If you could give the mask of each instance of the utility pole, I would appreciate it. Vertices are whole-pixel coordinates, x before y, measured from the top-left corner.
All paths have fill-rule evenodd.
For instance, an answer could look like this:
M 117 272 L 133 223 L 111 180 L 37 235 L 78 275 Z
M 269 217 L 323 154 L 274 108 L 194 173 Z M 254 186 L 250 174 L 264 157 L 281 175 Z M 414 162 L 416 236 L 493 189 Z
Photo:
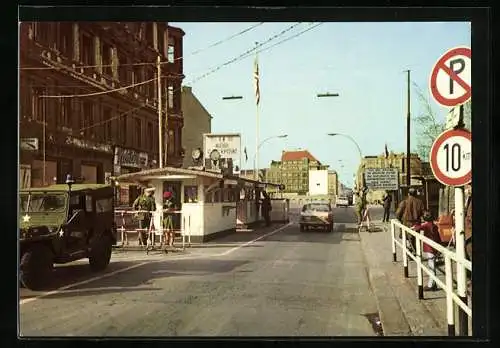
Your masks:
M 159 54 L 157 58 L 157 86 L 158 106 L 158 110 L 159 130 L 159 134 L 158 132 L 159 138 L 159 168 L 163 168 L 163 128 L 162 105 L 162 100 L 161 77 L 161 54 Z
M 165 89 L 166 93 L 165 122 L 165 132 L 166 134 L 164 146 L 165 146 L 165 166 L 168 166 L 168 148 L 170 137 L 169 129 L 168 124 L 168 110 L 170 106 L 169 103 L 169 78 L 168 74 L 169 54 L 169 36 L 168 23 L 167 21 L 165 34 L 166 38 L 166 42 L 167 60 L 165 66 L 165 71 L 166 69 L 165 75 L 166 87 Z M 173 62 L 175 62 L 175 57 L 173 57 Z M 172 93 L 172 99 L 174 97 Z
M 407 143 L 406 170 L 406 178 L 407 188 L 409 189 L 411 181 L 411 175 L 410 148 L 410 143 L 411 145 L 410 139 L 411 137 L 410 132 L 411 128 L 411 124 L 410 119 L 411 121 L 410 94 L 410 70 L 407 70 L 407 125 Z

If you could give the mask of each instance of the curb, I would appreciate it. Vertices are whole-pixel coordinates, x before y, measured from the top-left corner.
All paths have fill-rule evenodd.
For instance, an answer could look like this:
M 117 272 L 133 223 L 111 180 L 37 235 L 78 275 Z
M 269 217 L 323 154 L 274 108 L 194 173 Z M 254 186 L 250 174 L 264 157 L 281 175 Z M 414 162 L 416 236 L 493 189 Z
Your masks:
M 366 265 L 366 271 L 368 280 L 371 288 L 374 294 L 384 336 L 412 336 L 410 324 L 405 316 L 400 303 L 393 291 L 385 271 L 378 264 L 379 255 L 376 255 L 366 244 L 366 238 L 363 231 L 360 235 L 361 246 Z

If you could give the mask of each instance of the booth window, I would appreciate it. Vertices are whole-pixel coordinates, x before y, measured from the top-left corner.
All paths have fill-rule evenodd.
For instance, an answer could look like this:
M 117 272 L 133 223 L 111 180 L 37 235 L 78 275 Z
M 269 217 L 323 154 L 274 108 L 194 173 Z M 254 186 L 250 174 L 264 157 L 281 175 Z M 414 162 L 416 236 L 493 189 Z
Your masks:
M 184 202 L 187 203 L 194 203 L 198 202 L 198 195 L 197 186 L 185 186 L 184 191 Z
M 207 203 L 213 203 L 213 191 L 211 192 L 209 192 L 205 194 L 205 197 L 204 202 Z M 207 190 L 209 186 L 207 185 L 205 186 L 204 187 L 205 193 L 206 191 Z

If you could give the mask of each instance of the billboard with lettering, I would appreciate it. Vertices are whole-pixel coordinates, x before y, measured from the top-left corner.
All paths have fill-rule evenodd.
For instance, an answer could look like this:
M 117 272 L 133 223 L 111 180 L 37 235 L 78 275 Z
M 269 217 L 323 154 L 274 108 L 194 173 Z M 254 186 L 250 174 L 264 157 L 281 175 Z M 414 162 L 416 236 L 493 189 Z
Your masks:
M 212 133 L 206 133 L 202 136 L 204 137 L 203 144 L 203 149 L 204 163 L 206 159 L 210 159 L 211 152 L 217 151 L 220 156 L 220 159 L 226 159 L 231 158 L 233 165 L 233 173 L 235 174 L 239 173 L 241 166 L 241 135 L 238 133 L 222 133 L 218 134 Z

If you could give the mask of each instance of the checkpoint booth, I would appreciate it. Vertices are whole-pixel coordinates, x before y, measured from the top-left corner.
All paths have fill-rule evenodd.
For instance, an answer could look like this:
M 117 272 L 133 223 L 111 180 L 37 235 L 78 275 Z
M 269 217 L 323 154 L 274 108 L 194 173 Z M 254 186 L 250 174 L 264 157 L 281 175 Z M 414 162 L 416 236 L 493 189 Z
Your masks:
M 191 169 L 165 167 L 125 174 L 113 178 L 119 185 L 123 183 L 136 184 L 155 188 L 154 196 L 156 205 L 156 213 L 152 215 L 155 233 L 162 234 L 163 208 L 163 192 L 168 191 L 173 193 L 175 218 L 174 229 L 177 235 L 187 239 L 188 243 L 201 243 L 236 231 L 236 217 L 237 203 L 239 196 L 239 178 L 234 176 L 225 176 L 219 172 Z M 134 229 L 120 229 L 117 222 L 118 232 L 126 233 L 134 232 Z M 115 212 L 115 216 L 126 214 L 126 211 Z M 131 209 L 130 214 L 135 213 Z
M 244 178 L 238 178 L 240 191 L 239 198 L 237 205 L 236 223 L 238 228 L 249 228 L 260 224 L 264 221 L 261 211 L 261 200 L 263 199 L 262 192 L 263 191 L 269 188 L 279 188 L 280 185 L 271 183 L 261 182 L 255 180 Z M 290 204 L 288 199 L 282 198 L 271 198 L 271 205 L 272 209 L 270 214 L 271 222 L 289 222 L 289 208 Z

